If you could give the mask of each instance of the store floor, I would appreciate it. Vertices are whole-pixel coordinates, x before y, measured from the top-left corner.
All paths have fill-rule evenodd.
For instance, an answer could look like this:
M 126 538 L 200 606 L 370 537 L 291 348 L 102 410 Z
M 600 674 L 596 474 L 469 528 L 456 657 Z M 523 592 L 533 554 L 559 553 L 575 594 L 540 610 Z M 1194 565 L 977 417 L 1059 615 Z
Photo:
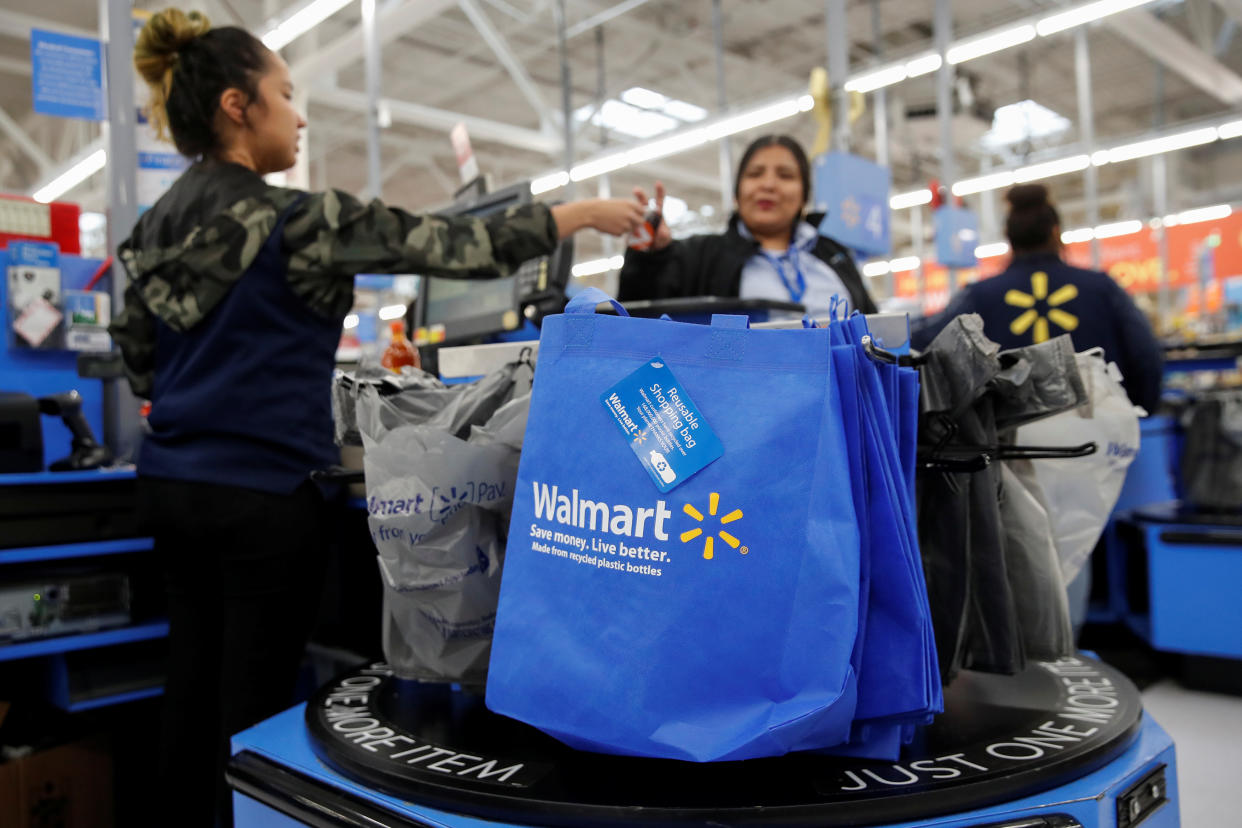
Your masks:
M 1174 740 L 1177 755 L 1181 824 L 1185 828 L 1214 828 L 1239 824 L 1241 819 L 1237 793 L 1242 780 L 1238 772 L 1239 747 L 1242 743 L 1242 697 L 1187 689 L 1174 680 L 1166 678 L 1152 684 L 1142 691 L 1143 706 Z

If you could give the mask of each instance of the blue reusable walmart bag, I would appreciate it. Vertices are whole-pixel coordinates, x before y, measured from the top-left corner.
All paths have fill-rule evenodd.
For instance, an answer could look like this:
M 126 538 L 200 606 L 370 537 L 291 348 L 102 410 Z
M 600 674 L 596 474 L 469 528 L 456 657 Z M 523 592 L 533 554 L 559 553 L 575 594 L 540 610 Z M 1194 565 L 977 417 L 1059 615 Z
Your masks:
M 711 326 L 593 314 L 602 294 L 595 290 L 576 297 L 564 314 L 545 319 L 514 503 L 487 686 L 488 707 L 528 723 L 579 749 L 703 762 L 780 755 L 812 738 L 818 747 L 847 740 L 855 708 L 856 677 L 853 662 L 859 619 L 859 540 L 828 330 L 747 330 L 744 318 L 717 317 Z M 653 371 L 666 369 L 674 379 L 659 392 L 692 403 L 702 440 L 708 429 L 719 441 L 721 455 L 686 479 L 665 480 L 660 464 L 639 460 L 649 443 L 625 436 L 618 424 L 638 420 L 632 407 L 621 413 L 609 392 Z

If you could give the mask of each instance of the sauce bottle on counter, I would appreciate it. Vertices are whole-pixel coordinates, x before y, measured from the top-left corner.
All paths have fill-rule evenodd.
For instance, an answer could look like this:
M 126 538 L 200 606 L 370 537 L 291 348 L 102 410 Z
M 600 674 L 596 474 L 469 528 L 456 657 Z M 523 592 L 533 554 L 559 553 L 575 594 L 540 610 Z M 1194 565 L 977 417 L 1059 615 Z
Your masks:
M 410 366 L 421 369 L 421 362 L 418 351 L 406 337 L 404 327 L 404 322 L 398 320 L 391 323 L 392 338 L 381 358 L 381 365 L 385 368 L 399 374 L 403 366 Z

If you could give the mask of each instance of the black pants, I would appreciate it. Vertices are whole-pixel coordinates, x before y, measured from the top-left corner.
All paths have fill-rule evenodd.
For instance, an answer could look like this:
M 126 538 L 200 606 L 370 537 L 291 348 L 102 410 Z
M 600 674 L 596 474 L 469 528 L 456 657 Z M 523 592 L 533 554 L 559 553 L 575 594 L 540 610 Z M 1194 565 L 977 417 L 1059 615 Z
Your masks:
M 156 555 L 165 568 L 170 626 L 169 655 L 162 722 L 158 788 L 152 791 L 152 824 L 199 826 L 231 826 L 231 803 L 223 777 L 230 736 L 292 705 L 298 667 L 319 606 L 328 539 L 332 530 L 330 511 L 316 487 L 307 482 L 291 495 L 278 495 L 237 487 L 140 477 L 139 507 L 155 540 Z

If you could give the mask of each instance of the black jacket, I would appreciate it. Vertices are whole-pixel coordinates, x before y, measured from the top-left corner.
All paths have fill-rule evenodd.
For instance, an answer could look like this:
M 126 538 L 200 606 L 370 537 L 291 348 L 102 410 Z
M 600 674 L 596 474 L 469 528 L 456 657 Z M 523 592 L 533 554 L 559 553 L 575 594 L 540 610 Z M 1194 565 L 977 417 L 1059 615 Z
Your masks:
M 1019 348 L 1068 332 L 1077 352 L 1102 347 L 1107 359 L 1116 363 L 1123 375 L 1123 384 L 1132 402 L 1154 413 L 1159 405 L 1163 373 L 1163 351 L 1150 326 L 1129 295 L 1106 273 L 1073 267 L 1052 253 L 1016 255 L 1003 273 L 963 288 L 939 315 L 915 324 L 912 334 L 912 346 L 923 350 L 956 315 L 975 312 L 984 319 L 984 334 L 1005 349 Z
M 663 250 L 647 253 L 627 250 L 620 276 L 619 301 L 699 296 L 738 297 L 743 266 L 759 248 L 759 242 L 744 238 L 737 229 L 739 219 L 736 213 L 731 218 L 724 234 L 706 234 L 675 241 Z M 876 313 L 876 307 L 867 292 L 860 274 L 848 250 L 830 238 L 820 235 L 812 252 L 835 271 L 849 292 L 852 307 L 865 313 Z M 823 215 L 809 215 L 805 219 L 817 227 Z

